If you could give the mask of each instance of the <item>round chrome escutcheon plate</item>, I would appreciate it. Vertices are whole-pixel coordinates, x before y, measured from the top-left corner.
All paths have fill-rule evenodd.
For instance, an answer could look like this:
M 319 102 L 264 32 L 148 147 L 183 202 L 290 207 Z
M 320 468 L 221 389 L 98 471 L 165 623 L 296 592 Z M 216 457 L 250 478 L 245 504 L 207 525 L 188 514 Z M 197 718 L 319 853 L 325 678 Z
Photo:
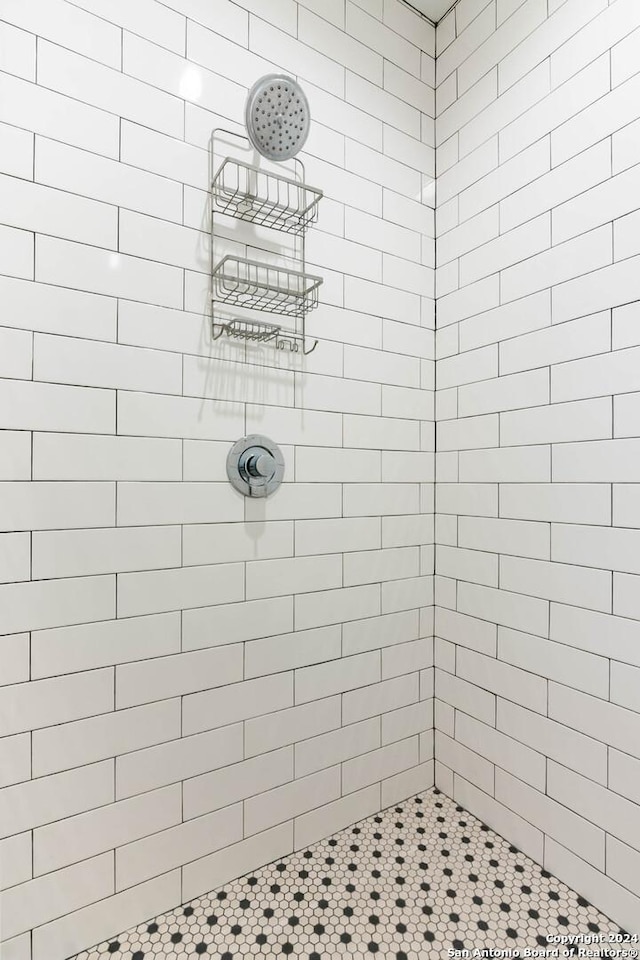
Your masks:
M 249 435 L 235 442 L 227 455 L 227 475 L 234 488 L 247 497 L 267 497 L 277 490 L 282 481 L 284 473 L 284 458 L 278 446 L 267 437 L 260 435 Z

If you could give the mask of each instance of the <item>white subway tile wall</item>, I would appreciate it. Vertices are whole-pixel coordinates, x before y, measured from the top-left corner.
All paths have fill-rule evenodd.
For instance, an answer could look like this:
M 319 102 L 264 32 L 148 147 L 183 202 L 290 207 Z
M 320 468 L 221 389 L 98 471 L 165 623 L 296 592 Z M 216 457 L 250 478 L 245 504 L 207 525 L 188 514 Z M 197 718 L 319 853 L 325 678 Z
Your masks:
M 19 960 L 57 960 L 373 812 L 433 783 L 433 756 L 425 747 L 433 730 L 433 631 L 435 26 L 402 3 L 223 0 L 116 0 L 6 0 L 0 14 L 0 884 L 0 936 Z M 319 223 L 308 236 L 308 258 L 327 281 L 309 329 L 320 341 L 314 355 L 289 362 L 278 352 L 211 342 L 208 317 L 210 133 L 217 125 L 242 130 L 246 92 L 259 77 L 278 69 L 297 75 L 308 93 L 314 125 L 304 155 L 308 180 L 325 192 Z M 286 458 L 285 485 L 267 502 L 246 502 L 227 482 L 224 459 L 232 442 L 249 432 L 266 433 L 282 446 Z M 245 229 L 228 240 L 230 248 L 259 247 L 267 235 Z M 544 229 L 531 240 L 539 253 L 548 239 Z M 628 163 L 629 144 L 619 144 L 619 163 Z
M 437 304 L 436 403 L 437 417 L 435 686 L 436 778 L 438 785 L 634 933 L 640 932 L 640 888 L 637 877 L 640 849 L 640 697 L 640 559 L 640 441 L 639 182 L 640 6 L 632 0 L 492 0 L 484 5 L 462 0 L 437 27 L 437 265 L 444 279 Z

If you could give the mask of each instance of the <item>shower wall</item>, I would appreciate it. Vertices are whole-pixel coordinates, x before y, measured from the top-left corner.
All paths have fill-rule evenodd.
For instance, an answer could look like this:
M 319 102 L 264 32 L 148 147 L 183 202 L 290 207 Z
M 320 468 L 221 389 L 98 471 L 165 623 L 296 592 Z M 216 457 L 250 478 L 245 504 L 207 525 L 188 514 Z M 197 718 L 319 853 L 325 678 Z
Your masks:
M 640 6 L 636 0 L 462 0 L 437 28 L 437 287 L 436 754 L 439 786 L 630 930 L 640 931 L 640 282 Z
M 0 863 L 2 960 L 63 960 L 74 952 L 432 785 L 434 254 L 434 27 L 398 0 L 165 0 L 3 0 L 0 13 L 0 623 Z M 279 68 L 300 77 L 310 101 L 314 126 L 304 156 L 309 181 L 325 191 L 319 223 L 308 236 L 309 269 L 325 276 L 321 306 L 309 324 L 320 345 L 306 358 L 209 338 L 209 138 L 214 126 L 241 128 L 246 91 L 259 76 Z M 226 481 L 225 458 L 231 443 L 248 432 L 266 433 L 284 448 L 286 481 L 272 500 L 246 502 Z

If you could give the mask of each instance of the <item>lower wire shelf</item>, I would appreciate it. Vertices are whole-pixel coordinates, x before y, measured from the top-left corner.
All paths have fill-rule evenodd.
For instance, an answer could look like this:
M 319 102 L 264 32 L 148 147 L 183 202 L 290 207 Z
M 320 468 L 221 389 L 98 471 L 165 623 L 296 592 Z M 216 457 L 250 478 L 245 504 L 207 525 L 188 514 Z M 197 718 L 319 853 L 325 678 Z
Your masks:
M 233 256 L 225 256 L 213 270 L 213 300 L 234 306 L 274 313 L 288 317 L 301 318 L 318 306 L 318 294 L 323 278 L 302 272 Z
M 279 325 L 256 320 L 235 319 L 228 321 L 217 321 L 213 319 L 212 326 L 212 335 L 214 340 L 218 339 L 224 334 L 231 338 L 251 342 L 267 342 L 274 341 L 276 348 L 292 352 L 308 354 L 314 350 L 318 341 L 314 340 L 311 346 L 307 346 L 307 338 L 302 334 L 284 329 Z

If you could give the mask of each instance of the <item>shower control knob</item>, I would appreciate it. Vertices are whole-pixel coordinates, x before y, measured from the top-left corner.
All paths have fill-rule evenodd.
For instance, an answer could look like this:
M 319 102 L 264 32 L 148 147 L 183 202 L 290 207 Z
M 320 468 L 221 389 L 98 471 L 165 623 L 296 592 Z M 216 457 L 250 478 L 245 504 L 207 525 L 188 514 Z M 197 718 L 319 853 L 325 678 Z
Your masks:
M 246 497 L 267 497 L 279 487 L 284 474 L 284 459 L 278 446 L 268 438 L 261 435 L 249 435 L 236 442 L 229 452 L 227 459 L 227 474 L 232 485 Z
M 273 456 L 267 452 L 254 452 L 250 450 L 247 453 L 245 464 L 247 472 L 253 477 L 261 477 L 265 478 L 270 477 L 275 473 L 276 465 Z

